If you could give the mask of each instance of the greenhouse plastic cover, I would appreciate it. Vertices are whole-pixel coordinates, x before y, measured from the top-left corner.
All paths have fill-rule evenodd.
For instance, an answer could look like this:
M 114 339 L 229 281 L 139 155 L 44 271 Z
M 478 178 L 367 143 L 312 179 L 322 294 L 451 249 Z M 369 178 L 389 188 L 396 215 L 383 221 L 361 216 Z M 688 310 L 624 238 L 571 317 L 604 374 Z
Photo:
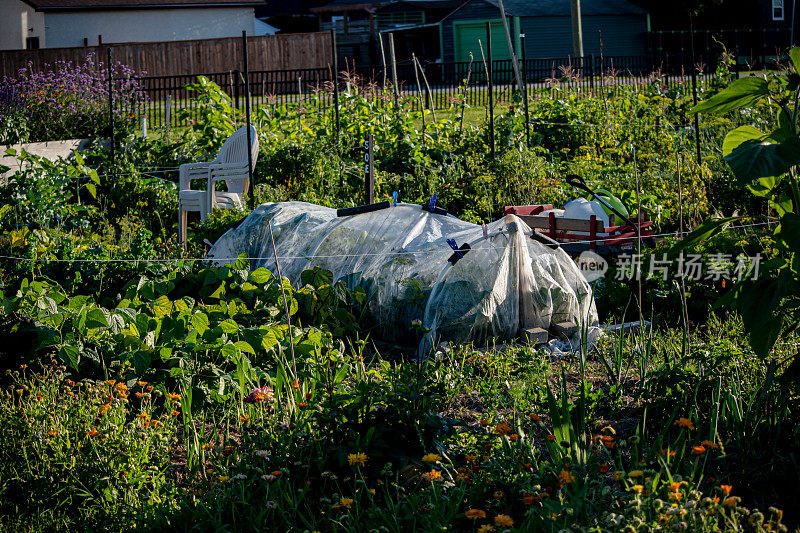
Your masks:
M 378 338 L 407 344 L 416 337 L 411 322 L 420 318 L 430 346 L 439 341 L 489 343 L 514 339 L 526 328 L 539 327 L 546 329 L 553 323 L 568 321 L 587 327 L 597 323 L 597 315 L 590 287 L 570 257 L 563 250 L 550 247 L 530 238 L 531 230 L 519 217 L 508 215 L 483 227 L 448 215 L 434 214 L 417 204 L 397 204 L 381 210 L 338 218 L 337 210 L 303 202 L 263 203 L 236 227 L 229 230 L 214 245 L 207 256 L 216 264 L 230 263 L 243 253 L 250 259 L 251 268 L 265 267 L 277 273 L 269 228 L 271 221 L 281 274 L 297 285 L 304 270 L 317 266 L 332 271 L 334 280 L 344 280 L 350 288 L 363 287 L 370 296 L 367 310 L 378 323 Z M 472 248 L 453 264 L 447 261 L 455 254 L 447 239 L 453 239 L 459 248 L 467 242 Z

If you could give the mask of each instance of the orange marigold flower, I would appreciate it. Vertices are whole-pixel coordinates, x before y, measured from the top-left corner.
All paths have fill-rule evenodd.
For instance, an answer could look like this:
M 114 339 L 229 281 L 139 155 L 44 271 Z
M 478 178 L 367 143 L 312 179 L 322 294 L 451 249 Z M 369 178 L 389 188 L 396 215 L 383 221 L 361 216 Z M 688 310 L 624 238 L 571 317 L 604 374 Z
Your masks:
M 113 407 L 108 403 L 104 404 L 100 407 L 100 409 L 101 413 L 105 413 Z
M 720 488 L 725 495 L 729 494 L 733 488 L 732 485 L 720 485 Z
M 679 482 L 673 482 L 668 485 L 669 490 L 674 492 L 675 491 L 679 490 L 681 483 Z
M 671 450 L 663 449 L 658 452 L 660 456 L 667 456 L 667 454 L 669 458 L 676 456 L 676 452 Z
M 57 435 L 57 431 L 53 430 L 49 430 L 48 433 L 48 435 L 52 437 Z
M 76 384 L 76 382 L 71 380 L 68 380 L 67 383 L 70 387 L 74 387 Z
M 706 448 L 702 445 L 692 446 L 692 455 L 701 455 L 705 453 L 706 452 Z
M 145 388 L 146 387 L 148 383 L 144 381 L 138 381 L 137 383 L 139 387 Z
M 481 419 L 480 421 L 480 425 L 484 427 L 486 427 L 488 424 L 488 420 L 484 419 Z
M 502 527 L 512 527 L 514 523 L 512 518 L 508 515 L 502 514 L 498 514 L 494 519 L 495 525 Z
M 299 382 L 297 380 L 293 380 L 292 385 L 292 386 L 295 390 L 299 390 L 300 386 Z
M 149 392 L 153 392 L 152 391 L 154 387 L 151 385 L 147 385 L 146 389 L 148 393 Z
M 562 470 L 559 474 L 559 479 L 562 483 L 567 484 L 573 483 L 575 481 L 575 477 L 574 476 L 570 471 Z
M 510 435 L 509 438 L 512 442 L 516 442 L 518 440 L 519 436 L 515 433 L 514 433 Z
M 537 422 L 541 421 L 541 417 L 538 415 L 534 413 L 530 413 L 529 416 L 530 420 Z
M 493 494 L 494 498 L 497 499 L 502 499 L 504 496 L 504 492 L 500 490 L 496 490 Z
M 723 504 L 726 506 L 731 507 L 735 507 L 736 503 L 736 497 L 729 497 L 724 500 Z
M 637 493 L 641 493 L 642 492 L 644 488 L 643 485 L 642 485 L 636 484 L 638 485 L 633 485 L 631 488 L 631 490 Z
M 116 384 L 116 380 L 107 380 L 103 382 L 109 386 L 113 386 Z
M 143 393 L 139 392 L 137 392 L 135 393 L 136 397 L 141 399 L 143 397 Z
M 441 473 L 437 470 L 434 469 L 430 471 L 422 474 L 423 478 L 430 482 L 439 481 L 443 478 L 442 477 Z
M 528 506 L 533 505 L 533 504 L 538 502 L 538 497 L 534 495 L 527 493 L 524 496 L 523 500 L 524 504 Z
M 607 464 L 601 464 L 599 465 L 598 466 L 598 470 L 600 473 L 604 473 L 608 472 L 609 468 L 609 465 Z
M 673 500 L 679 501 L 683 498 L 683 493 L 679 492 L 670 492 L 669 494 L 669 498 Z
M 91 437 L 95 437 L 97 434 L 98 436 L 98 431 L 93 427 L 87 433 L 88 436 Z
M 533 464 L 531 463 L 525 463 L 524 462 L 523 467 L 528 470 L 532 470 L 533 468 Z
M 709 440 L 702 440 L 700 444 L 706 448 L 709 449 L 716 449 L 719 447 L 716 443 Z
M 609 435 L 604 435 L 600 437 L 600 438 L 604 446 L 608 449 L 613 449 L 615 444 L 614 439 L 615 438 Z
M 181 413 L 179 411 L 175 410 L 172 411 L 172 416 L 178 417 Z
M 693 430 L 695 429 L 695 425 L 694 424 L 689 418 L 682 417 L 680 418 L 674 422 L 674 425 L 685 428 L 689 430 Z
M 546 438 L 547 440 L 552 442 L 556 440 L 556 438 L 554 434 L 550 434 L 546 436 Z
M 466 518 L 473 520 L 481 519 L 486 518 L 486 512 L 482 510 L 478 509 L 470 509 L 464 512 Z
M 231 445 L 228 445 L 223 448 L 222 454 L 223 452 L 223 456 L 227 456 L 233 454 L 235 451 L 235 447 Z
M 307 403 L 305 402 L 298 402 L 297 406 L 300 408 L 305 408 L 307 405 Z
M 501 436 L 511 434 L 512 430 L 511 426 L 507 423 L 504 422 L 494 427 L 493 432 L 496 434 Z
M 465 455 L 465 461 L 470 462 L 474 462 L 477 460 L 477 456 L 473 455 Z

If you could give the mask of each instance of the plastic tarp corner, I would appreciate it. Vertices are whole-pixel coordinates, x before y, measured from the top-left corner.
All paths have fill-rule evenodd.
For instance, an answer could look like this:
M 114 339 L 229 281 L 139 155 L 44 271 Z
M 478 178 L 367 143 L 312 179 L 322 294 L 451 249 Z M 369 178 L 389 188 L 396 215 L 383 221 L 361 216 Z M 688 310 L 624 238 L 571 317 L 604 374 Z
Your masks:
M 241 224 L 222 235 L 209 252 L 208 257 L 214 264 L 231 263 L 243 252 L 250 258 L 251 268 L 265 267 L 277 273 L 269 228 L 271 222 L 282 275 L 294 283 L 299 283 L 302 271 L 317 266 L 332 271 L 334 281 L 344 280 L 349 288 L 362 287 L 369 296 L 368 311 L 377 325 L 376 335 L 384 340 L 405 343 L 416 337 L 411 322 L 421 320 L 429 347 L 442 340 L 483 344 L 514 339 L 524 329 L 536 327 L 548 329 L 552 323 L 569 321 L 587 327 L 598 323 L 591 289 L 572 260 L 563 250 L 549 246 L 531 238 L 531 229 L 515 215 L 507 215 L 483 227 L 446 215 L 430 213 L 416 204 L 397 204 L 376 211 L 338 218 L 336 210 L 303 202 L 262 203 Z

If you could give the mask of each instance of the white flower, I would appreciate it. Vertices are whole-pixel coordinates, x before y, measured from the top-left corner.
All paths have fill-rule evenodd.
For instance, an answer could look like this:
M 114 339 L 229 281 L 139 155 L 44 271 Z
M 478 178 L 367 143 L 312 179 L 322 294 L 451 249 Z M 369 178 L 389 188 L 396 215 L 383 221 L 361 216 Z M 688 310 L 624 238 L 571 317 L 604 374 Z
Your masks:
M 234 479 L 232 480 L 246 480 L 247 478 L 247 476 L 243 474 L 238 474 L 232 478 Z
M 271 455 L 269 451 L 263 450 L 257 450 L 253 453 L 257 456 L 263 459 L 269 459 L 270 455 Z

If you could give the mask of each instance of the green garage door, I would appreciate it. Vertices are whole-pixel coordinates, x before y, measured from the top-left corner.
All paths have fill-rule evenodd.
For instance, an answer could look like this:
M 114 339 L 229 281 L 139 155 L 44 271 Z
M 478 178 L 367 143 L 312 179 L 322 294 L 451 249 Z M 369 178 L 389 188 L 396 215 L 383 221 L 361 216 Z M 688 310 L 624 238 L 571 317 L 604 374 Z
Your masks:
M 482 61 L 479 39 L 485 53 L 487 55 L 486 20 L 480 21 L 453 21 L 455 61 L 470 61 L 470 52 L 474 61 Z M 508 48 L 504 27 L 501 19 L 491 20 L 492 52 L 493 59 L 497 60 L 510 59 L 511 55 Z M 516 49 L 519 49 L 519 21 L 517 17 L 509 18 L 510 32 Z

